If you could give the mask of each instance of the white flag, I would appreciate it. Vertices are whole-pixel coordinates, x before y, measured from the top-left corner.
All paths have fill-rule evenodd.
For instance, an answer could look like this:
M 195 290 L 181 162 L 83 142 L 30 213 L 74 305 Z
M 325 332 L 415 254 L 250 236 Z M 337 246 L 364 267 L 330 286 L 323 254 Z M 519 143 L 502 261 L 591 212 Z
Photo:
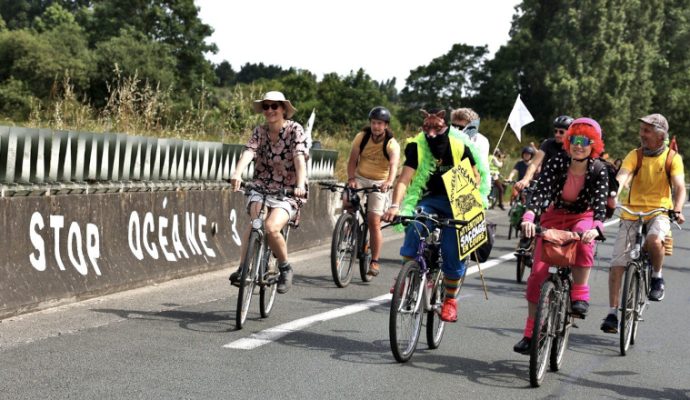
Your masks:
M 520 95 L 518 94 L 516 101 L 510 114 L 508 119 L 508 123 L 513 131 L 514 131 L 519 141 L 521 141 L 521 135 L 520 131 L 522 127 L 534 121 L 534 119 L 520 98 Z
M 307 144 L 308 148 L 311 148 L 312 143 L 311 134 L 315 120 L 315 109 L 313 109 L 310 117 L 308 120 L 307 125 L 305 129 L 305 135 L 307 138 Z

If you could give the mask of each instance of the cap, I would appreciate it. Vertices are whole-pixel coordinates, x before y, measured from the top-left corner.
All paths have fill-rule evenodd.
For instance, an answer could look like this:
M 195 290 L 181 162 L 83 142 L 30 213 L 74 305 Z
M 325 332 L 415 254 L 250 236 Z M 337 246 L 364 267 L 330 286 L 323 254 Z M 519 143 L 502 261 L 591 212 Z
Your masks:
M 639 118 L 639 121 L 652 125 L 663 131 L 663 132 L 668 133 L 669 126 L 666 118 L 662 114 L 656 113 Z

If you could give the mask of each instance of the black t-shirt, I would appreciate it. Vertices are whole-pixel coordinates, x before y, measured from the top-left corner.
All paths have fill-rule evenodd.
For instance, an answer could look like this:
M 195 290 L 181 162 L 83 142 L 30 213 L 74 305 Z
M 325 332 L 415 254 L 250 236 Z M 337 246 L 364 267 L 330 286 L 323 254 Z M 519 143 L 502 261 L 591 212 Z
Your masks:
M 567 155 L 566 151 L 563 148 L 562 143 L 556 142 L 555 138 L 550 138 L 543 141 L 539 149 L 545 153 L 544 158 L 541 164 L 543 169 L 543 167 L 549 159 L 558 154 L 562 154 Z
M 513 169 L 517 170 L 518 171 L 518 175 L 516 179 L 518 181 L 522 179 L 525 175 L 527 171 L 529 165 L 523 160 L 519 160 L 515 165 Z
M 430 143 L 430 148 L 433 155 L 438 164 L 439 159 L 440 163 L 436 169 L 431 175 L 427 183 L 427 188 L 423 195 L 447 195 L 444 183 L 442 177 L 443 174 L 454 167 L 452 152 L 447 134 L 441 136 L 437 143 Z M 417 147 L 417 143 L 411 142 L 405 148 L 405 160 L 404 165 L 416 170 L 418 166 Z M 472 166 L 476 165 L 472 155 L 470 149 L 465 145 L 462 159 L 467 158 Z

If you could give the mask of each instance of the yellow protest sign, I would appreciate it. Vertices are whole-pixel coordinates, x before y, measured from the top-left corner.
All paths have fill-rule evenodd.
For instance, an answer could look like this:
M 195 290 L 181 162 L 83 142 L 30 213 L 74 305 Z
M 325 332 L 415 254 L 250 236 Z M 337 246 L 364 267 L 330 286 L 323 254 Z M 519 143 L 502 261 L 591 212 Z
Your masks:
M 458 244 L 459 258 L 465 258 L 488 240 L 488 235 L 483 207 L 480 194 L 475 182 L 474 172 L 468 159 L 464 159 L 460 164 L 448 171 L 442 176 L 451 206 L 453 213 L 454 219 L 468 221 L 468 224 L 462 227 L 458 231 Z

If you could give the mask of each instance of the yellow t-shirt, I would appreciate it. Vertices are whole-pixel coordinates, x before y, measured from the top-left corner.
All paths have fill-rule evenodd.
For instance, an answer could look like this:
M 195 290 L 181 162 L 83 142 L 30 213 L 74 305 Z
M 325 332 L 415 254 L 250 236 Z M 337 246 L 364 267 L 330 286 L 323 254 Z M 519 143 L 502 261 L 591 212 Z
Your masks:
M 359 158 L 356 170 L 356 174 L 365 178 L 373 180 L 387 180 L 389 173 L 389 161 L 385 156 L 383 152 L 383 141 L 376 143 L 370 138 L 361 152 Z M 399 151 L 399 145 L 395 139 L 391 138 L 388 142 L 387 148 L 387 152 L 389 156 L 395 151 Z M 362 140 L 364 136 L 364 131 L 357 133 L 352 145 L 352 149 L 359 149 Z
M 673 208 L 670 185 L 667 178 L 665 167 L 666 160 L 669 149 L 667 149 L 656 157 L 643 157 L 641 167 L 639 171 L 632 181 L 630 187 L 630 195 L 621 201 L 623 205 L 637 212 L 644 212 L 658 207 Z M 632 150 L 627 155 L 622 164 L 621 169 L 625 169 L 633 173 L 637 165 L 637 150 Z M 683 161 L 679 154 L 676 154 L 672 160 L 671 169 L 671 177 L 684 174 Z M 631 220 L 635 218 L 622 212 L 621 218 Z

